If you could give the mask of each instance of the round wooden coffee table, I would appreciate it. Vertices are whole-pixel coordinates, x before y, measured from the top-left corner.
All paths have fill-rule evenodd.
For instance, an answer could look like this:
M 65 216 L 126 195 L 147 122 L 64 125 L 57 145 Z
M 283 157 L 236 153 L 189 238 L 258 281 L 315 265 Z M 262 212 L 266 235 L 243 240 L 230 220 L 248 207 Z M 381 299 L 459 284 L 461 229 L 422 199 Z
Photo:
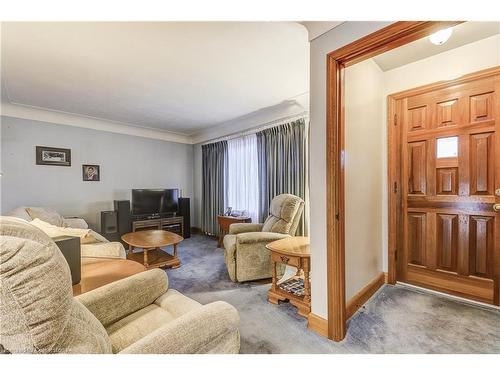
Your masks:
M 129 245 L 129 250 L 127 256 L 128 259 L 141 263 L 148 268 L 168 267 L 169 268 L 178 268 L 181 264 L 177 254 L 177 244 L 183 240 L 183 237 L 171 232 L 162 230 L 143 230 L 125 234 L 120 238 Z M 173 245 L 173 256 L 160 248 L 163 247 Z M 133 252 L 134 248 L 141 248 L 143 252 Z

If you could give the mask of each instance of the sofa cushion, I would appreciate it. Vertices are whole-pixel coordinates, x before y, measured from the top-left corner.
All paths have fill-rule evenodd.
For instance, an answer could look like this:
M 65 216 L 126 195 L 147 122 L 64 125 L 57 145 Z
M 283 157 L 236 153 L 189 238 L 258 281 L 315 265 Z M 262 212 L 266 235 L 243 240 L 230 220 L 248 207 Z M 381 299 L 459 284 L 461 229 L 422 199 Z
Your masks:
M 32 219 L 39 219 L 50 224 L 60 227 L 64 227 L 64 219 L 59 213 L 52 209 L 43 207 L 27 207 L 26 210 L 31 218 Z
M 92 353 L 110 353 L 111 347 L 106 332 L 97 319 L 83 306 L 73 299 L 70 273 L 68 265 L 55 243 L 42 231 L 23 220 L 11 217 L 1 217 L 0 222 L 0 281 L 1 288 L 0 307 L 0 341 L 6 349 L 14 353 L 54 353 L 69 352 Z
M 28 221 L 28 222 L 32 220 L 31 216 L 28 214 L 27 209 L 26 207 L 18 207 L 14 209 L 5 214 L 6 216 L 10 216 L 15 217 Z
M 40 219 L 36 218 L 31 221 L 30 223 L 45 232 L 48 236 L 52 238 L 62 236 L 69 236 L 80 237 L 81 244 L 91 244 L 101 242 L 109 242 L 103 236 L 94 231 L 90 229 L 72 228 L 66 227 L 62 227 L 51 224 Z
M 281 194 L 274 198 L 271 203 L 268 217 L 264 223 L 262 230 L 264 232 L 272 232 L 276 233 L 289 234 L 291 228 L 295 217 L 299 211 L 303 202 L 302 198 L 289 194 Z
M 112 349 L 114 353 L 119 352 L 154 331 L 173 320 L 193 310 L 201 307 L 201 304 L 181 294 L 175 290 L 169 289 L 167 292 L 157 299 L 154 303 L 139 310 L 108 326 L 107 329 L 112 345 Z
M 126 259 L 126 254 L 125 250 L 123 246 L 120 242 L 104 242 L 106 243 L 101 243 L 81 244 L 81 258 L 103 258 L 122 259 Z
M 109 335 L 111 341 L 113 353 L 118 353 L 130 345 L 174 319 L 172 315 L 165 310 L 155 304 L 151 304 L 129 315 L 107 327 L 107 332 Z
M 198 308 L 202 306 L 200 303 L 184 295 L 173 289 L 169 289 L 166 293 L 159 297 L 154 303 L 171 314 L 175 318 L 179 317 L 190 311 Z

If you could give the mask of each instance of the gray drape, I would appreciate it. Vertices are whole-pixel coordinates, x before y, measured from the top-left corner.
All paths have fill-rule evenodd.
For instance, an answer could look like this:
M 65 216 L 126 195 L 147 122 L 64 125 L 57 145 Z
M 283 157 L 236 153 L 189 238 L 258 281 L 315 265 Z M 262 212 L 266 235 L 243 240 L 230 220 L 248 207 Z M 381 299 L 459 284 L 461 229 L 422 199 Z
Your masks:
M 202 145 L 202 206 L 203 204 L 201 229 L 204 233 L 215 235 L 219 235 L 219 227 L 217 221 L 217 215 L 223 214 L 227 200 L 227 176 L 228 150 L 227 141 L 221 141 L 219 142 Z
M 260 181 L 259 204 L 259 218 L 262 223 L 267 217 L 271 200 L 277 195 L 285 193 L 293 194 L 302 198 L 307 203 L 306 194 L 307 172 L 307 137 L 305 119 L 295 121 L 257 132 L 259 176 Z M 297 230 L 297 235 L 307 235 L 307 226 L 303 216 Z

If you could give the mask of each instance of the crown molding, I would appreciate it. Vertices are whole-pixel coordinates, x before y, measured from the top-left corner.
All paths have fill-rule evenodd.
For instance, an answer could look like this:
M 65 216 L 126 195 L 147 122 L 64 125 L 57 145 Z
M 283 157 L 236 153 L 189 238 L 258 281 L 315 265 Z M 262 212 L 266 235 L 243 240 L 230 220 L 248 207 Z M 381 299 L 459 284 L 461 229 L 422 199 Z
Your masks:
M 210 127 L 192 135 L 192 143 L 195 144 L 203 143 L 223 137 L 229 136 L 247 131 L 250 129 L 259 127 L 265 124 L 300 115 L 309 111 L 309 92 L 305 92 L 282 102 L 276 105 L 264 108 L 225 122 Z
M 112 121 L 80 115 L 7 102 L 1 102 L 0 115 L 10 117 L 84 128 L 121 134 L 185 144 L 198 144 L 222 137 L 246 131 L 255 127 L 282 119 L 300 115 L 309 110 L 309 93 L 306 92 L 284 101 L 277 105 L 265 108 L 213 126 L 194 134 L 182 134 L 143 127 L 137 125 Z
M 78 127 L 109 132 L 173 142 L 187 144 L 192 144 L 192 136 L 142 127 L 136 125 L 117 122 L 67 113 L 48 110 L 34 107 L 15 104 L 2 101 L 0 113 L 3 116 L 51 123 Z

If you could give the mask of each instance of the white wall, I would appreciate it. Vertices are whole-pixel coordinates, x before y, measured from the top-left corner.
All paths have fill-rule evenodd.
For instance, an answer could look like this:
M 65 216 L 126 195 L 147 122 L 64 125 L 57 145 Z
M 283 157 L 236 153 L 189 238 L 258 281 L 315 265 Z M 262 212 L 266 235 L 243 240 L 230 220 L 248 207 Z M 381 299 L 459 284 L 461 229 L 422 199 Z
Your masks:
M 346 299 L 350 298 L 377 276 L 382 271 L 382 203 L 381 199 L 382 191 L 382 182 L 385 178 L 382 172 L 383 148 L 382 105 L 382 72 L 377 64 L 370 59 L 349 67 L 345 71 L 345 251 L 346 273 Z
M 326 54 L 390 24 L 390 22 L 347 22 L 339 26 L 315 39 L 311 43 L 310 55 L 311 59 L 310 66 L 310 180 L 310 212 L 311 262 L 312 312 L 320 317 L 327 318 L 327 275 L 326 252 L 326 237 L 327 233 L 326 220 Z
M 45 206 L 52 207 L 64 215 L 82 215 L 94 228 L 99 229 L 100 211 L 112 209 L 113 199 L 130 199 L 131 188 L 181 188 L 185 197 L 193 197 L 193 145 L 164 141 L 77 127 L 1 116 L 1 190 L 2 214 L 18 206 Z M 42 166 L 35 164 L 35 145 L 58 147 L 71 149 L 72 167 Z M 100 164 L 101 182 L 82 182 L 82 164 Z
M 383 114 L 381 127 L 383 131 L 383 162 L 382 169 L 383 177 L 382 202 L 383 214 L 382 218 L 383 230 L 382 234 L 383 244 L 382 248 L 383 270 L 387 272 L 388 266 L 387 252 L 388 240 L 388 210 L 387 178 L 387 135 L 387 96 L 397 92 L 435 82 L 457 78 L 469 73 L 500 65 L 500 34 L 450 50 L 388 71 L 383 73 L 383 92 L 381 105 Z

